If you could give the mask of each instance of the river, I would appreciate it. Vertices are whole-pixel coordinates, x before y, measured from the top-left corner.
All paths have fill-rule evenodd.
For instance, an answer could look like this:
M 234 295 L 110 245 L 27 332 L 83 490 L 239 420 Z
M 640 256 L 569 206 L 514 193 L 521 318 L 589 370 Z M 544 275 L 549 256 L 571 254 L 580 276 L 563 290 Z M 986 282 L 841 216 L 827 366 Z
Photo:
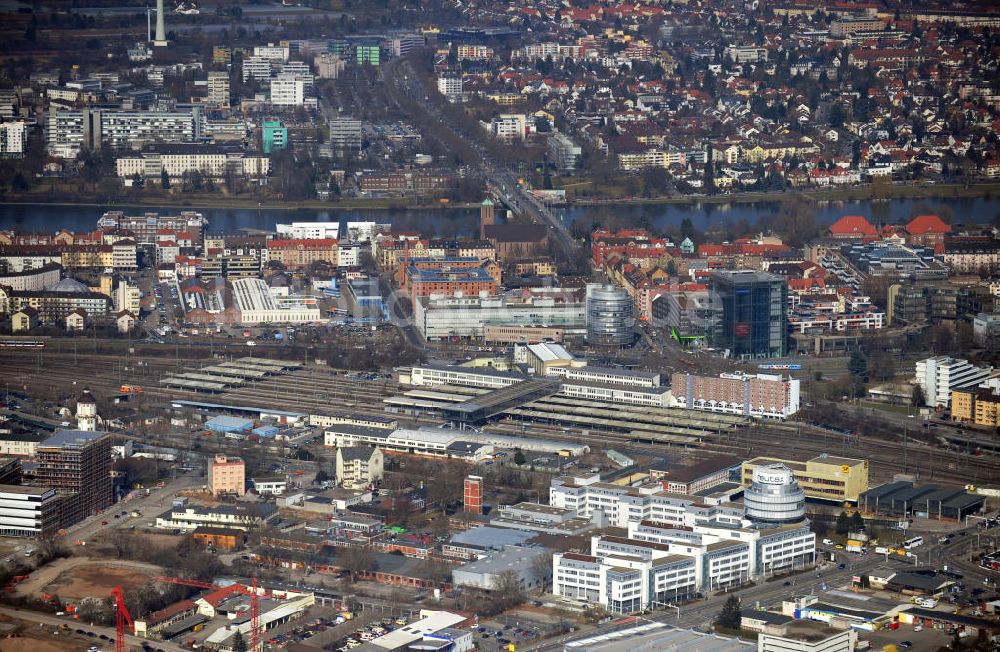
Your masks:
M 129 215 L 150 212 L 176 214 L 182 209 L 202 212 L 209 221 L 209 231 L 215 233 L 232 232 L 242 229 L 273 230 L 277 222 L 304 221 L 373 221 L 392 224 L 395 229 L 419 231 L 430 237 L 476 236 L 478 229 L 478 210 L 474 208 L 365 210 L 277 209 L 170 207 L 139 207 L 37 204 L 0 204 L 0 228 L 28 231 L 53 232 L 62 228 L 77 231 L 93 230 L 98 218 L 107 210 L 123 210 Z M 746 220 L 752 224 L 762 217 L 780 212 L 782 204 L 778 202 L 733 203 L 727 204 L 706 202 L 685 204 L 646 204 L 579 206 L 556 210 L 568 226 L 577 221 L 600 221 L 608 215 L 632 223 L 646 222 L 656 229 L 678 225 L 688 217 L 696 228 L 703 229 L 722 220 Z M 878 202 L 859 200 L 840 202 L 819 202 L 814 205 L 817 222 L 822 225 L 829 224 L 845 215 L 861 215 L 880 223 L 902 222 L 919 213 L 935 212 L 955 223 L 990 223 L 1000 215 L 1000 198 L 981 197 L 965 199 L 901 199 Z

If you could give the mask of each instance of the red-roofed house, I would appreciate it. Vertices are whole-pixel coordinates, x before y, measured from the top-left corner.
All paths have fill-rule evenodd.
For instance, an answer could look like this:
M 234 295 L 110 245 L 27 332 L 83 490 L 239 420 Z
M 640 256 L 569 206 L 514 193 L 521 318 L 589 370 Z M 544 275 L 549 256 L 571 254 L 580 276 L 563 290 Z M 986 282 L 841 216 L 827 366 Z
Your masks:
M 907 240 L 910 244 L 936 247 L 943 246 L 945 235 L 952 230 L 938 215 L 918 215 L 906 225 Z
M 844 216 L 829 227 L 830 237 L 844 239 L 862 239 L 877 236 L 878 233 L 876 229 L 867 219 L 862 216 Z

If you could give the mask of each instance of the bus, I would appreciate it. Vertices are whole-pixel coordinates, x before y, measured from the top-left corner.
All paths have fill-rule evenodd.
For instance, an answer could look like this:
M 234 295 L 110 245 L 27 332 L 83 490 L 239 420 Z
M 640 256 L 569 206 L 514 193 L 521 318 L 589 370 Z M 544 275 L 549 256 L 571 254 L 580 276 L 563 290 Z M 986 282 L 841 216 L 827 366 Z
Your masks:
M 923 544 L 924 541 L 923 538 L 918 536 L 919 537 L 914 537 L 903 542 L 903 546 L 906 550 L 910 550 L 919 546 Z

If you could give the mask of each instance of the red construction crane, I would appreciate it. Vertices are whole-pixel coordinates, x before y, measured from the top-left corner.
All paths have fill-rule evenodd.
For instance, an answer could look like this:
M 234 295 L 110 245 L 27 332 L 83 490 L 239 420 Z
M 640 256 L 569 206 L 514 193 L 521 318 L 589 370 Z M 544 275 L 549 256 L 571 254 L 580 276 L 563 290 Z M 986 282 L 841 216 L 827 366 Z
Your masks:
M 253 582 L 251 598 L 251 633 L 250 652 L 261 652 L 260 643 L 260 622 L 259 599 L 257 588 L 257 579 L 253 577 Z
M 216 589 L 220 587 L 211 583 L 195 580 L 181 578 L 162 576 L 155 576 L 153 579 L 157 581 L 191 587 L 205 589 Z
M 112 595 L 115 601 L 116 636 L 115 647 L 116 652 L 126 652 L 126 632 L 125 627 L 127 622 L 130 631 L 133 633 L 135 628 L 133 620 L 125 605 L 123 592 L 121 586 L 112 589 Z

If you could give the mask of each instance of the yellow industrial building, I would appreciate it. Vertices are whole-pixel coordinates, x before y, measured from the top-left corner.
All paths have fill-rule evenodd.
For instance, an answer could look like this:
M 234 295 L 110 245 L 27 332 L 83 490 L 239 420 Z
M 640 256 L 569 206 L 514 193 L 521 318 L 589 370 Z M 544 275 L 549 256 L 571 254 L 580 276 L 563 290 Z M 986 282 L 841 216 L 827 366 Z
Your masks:
M 842 502 L 857 502 L 859 495 L 869 488 L 869 462 L 864 460 L 823 455 L 804 462 L 770 457 L 759 457 L 743 462 L 741 472 L 742 485 L 747 486 L 751 484 L 753 471 L 756 467 L 780 463 L 786 466 L 792 471 L 808 498 Z

